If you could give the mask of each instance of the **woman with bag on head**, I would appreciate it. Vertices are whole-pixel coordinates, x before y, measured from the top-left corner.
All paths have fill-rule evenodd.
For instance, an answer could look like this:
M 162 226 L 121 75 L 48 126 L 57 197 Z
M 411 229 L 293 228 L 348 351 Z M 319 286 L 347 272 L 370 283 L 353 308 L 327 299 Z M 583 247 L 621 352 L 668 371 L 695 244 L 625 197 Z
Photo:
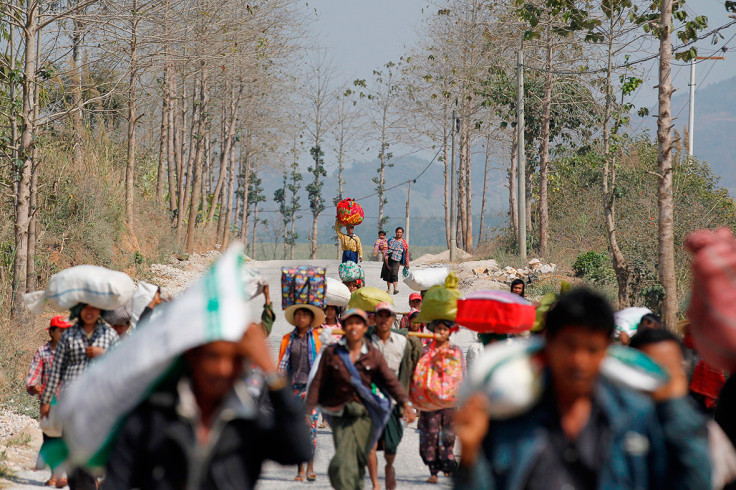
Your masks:
M 306 397 L 309 374 L 321 348 L 321 342 L 315 329 L 325 322 L 325 314 L 321 309 L 313 305 L 305 304 L 295 304 L 287 308 L 284 312 L 285 318 L 290 324 L 295 326 L 294 330 L 283 337 L 280 348 L 278 366 L 280 372 L 287 376 L 291 385 L 295 397 L 303 401 Z M 306 475 L 302 464 L 298 464 L 298 474 L 294 481 L 316 481 L 313 465 L 314 452 L 316 448 L 317 410 L 312 410 L 308 415 L 308 422 L 313 450 L 312 457 L 307 464 Z
M 455 442 L 455 436 L 453 428 L 453 419 L 457 408 L 452 407 L 433 410 L 421 410 L 417 427 L 420 433 L 419 453 L 423 461 L 429 468 L 431 476 L 426 483 L 438 483 L 438 472 L 442 470 L 447 477 L 458 467 L 453 452 Z M 449 342 L 449 335 L 458 328 L 454 322 L 443 320 L 436 320 L 431 323 L 430 327 L 434 334 L 434 339 L 425 348 L 423 355 L 425 361 L 430 360 L 428 366 L 437 365 L 433 361 L 442 357 L 452 360 L 455 364 L 460 363 L 459 369 L 444 371 L 440 373 L 442 389 L 445 393 L 456 393 L 463 380 L 462 363 L 463 356 L 461 348 Z M 422 358 L 418 365 L 418 372 L 421 368 Z

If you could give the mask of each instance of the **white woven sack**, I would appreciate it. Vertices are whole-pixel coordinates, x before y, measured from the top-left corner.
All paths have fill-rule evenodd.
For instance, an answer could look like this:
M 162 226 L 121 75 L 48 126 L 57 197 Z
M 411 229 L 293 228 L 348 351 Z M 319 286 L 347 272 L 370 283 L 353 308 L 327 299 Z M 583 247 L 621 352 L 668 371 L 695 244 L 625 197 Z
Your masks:
M 446 279 L 449 273 L 449 269 L 445 267 L 441 267 L 437 268 L 431 268 L 415 270 L 411 268 L 409 274 L 404 280 L 404 283 L 411 289 L 415 291 L 422 291 L 427 290 L 433 286 L 438 285 L 444 285 Z
M 125 305 L 130 301 L 136 288 L 135 284 L 129 276 L 123 272 L 111 270 L 104 267 L 91 265 L 81 265 L 66 269 L 51 276 L 45 291 L 38 291 L 26 294 L 24 299 L 29 309 L 35 314 L 40 314 L 47 304 L 55 311 L 62 312 L 82 303 L 104 310 L 113 310 Z
M 347 306 L 351 296 L 350 290 L 340 281 L 334 278 L 326 277 L 326 295 L 325 302 L 327 305 L 340 306 Z

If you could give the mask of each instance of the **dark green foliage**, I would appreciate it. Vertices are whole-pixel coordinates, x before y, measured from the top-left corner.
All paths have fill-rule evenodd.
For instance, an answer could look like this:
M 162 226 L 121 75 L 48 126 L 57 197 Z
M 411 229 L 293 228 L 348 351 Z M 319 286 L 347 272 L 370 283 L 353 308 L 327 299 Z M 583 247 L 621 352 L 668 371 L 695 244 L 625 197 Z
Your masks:
M 306 186 L 310 206 L 313 216 L 318 216 L 325 210 L 325 202 L 322 195 L 322 190 L 324 183 L 323 178 L 327 176 L 324 164 L 324 153 L 318 145 L 310 149 L 310 154 L 313 160 L 314 164 L 307 169 L 313 176 L 313 181 Z
M 604 284 L 615 279 L 608 255 L 607 253 L 593 251 L 589 251 L 578 256 L 572 267 L 576 277 L 584 278 L 596 283 Z

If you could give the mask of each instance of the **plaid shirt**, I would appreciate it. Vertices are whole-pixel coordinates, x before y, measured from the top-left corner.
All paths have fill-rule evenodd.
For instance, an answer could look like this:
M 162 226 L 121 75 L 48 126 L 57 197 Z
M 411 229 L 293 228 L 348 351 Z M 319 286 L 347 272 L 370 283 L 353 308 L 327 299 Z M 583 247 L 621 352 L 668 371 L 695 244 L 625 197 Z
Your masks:
M 49 379 L 41 399 L 42 404 L 50 403 L 59 386 L 59 382 L 63 388 L 83 373 L 89 363 L 89 359 L 86 354 L 86 348 L 90 346 L 96 346 L 107 350 L 118 340 L 118 336 L 112 328 L 100 321 L 93 330 L 91 337 L 87 336 L 82 326 L 78 323 L 64 331 L 55 352 L 55 357 L 49 375 Z
M 33 357 L 28 374 L 26 378 L 26 388 L 28 392 L 35 386 L 40 386 L 44 389 L 48 381 L 51 367 L 53 362 L 55 351 L 51 349 L 51 343 L 47 341 L 47 343 L 39 347 Z

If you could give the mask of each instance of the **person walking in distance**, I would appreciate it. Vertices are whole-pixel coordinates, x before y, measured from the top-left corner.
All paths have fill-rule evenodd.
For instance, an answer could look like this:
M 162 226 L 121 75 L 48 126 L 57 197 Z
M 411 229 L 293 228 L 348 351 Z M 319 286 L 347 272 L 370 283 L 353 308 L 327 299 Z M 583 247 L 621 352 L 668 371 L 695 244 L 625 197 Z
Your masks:
M 357 263 L 363 261 L 363 256 L 362 245 L 359 237 L 354 234 L 354 225 L 346 225 L 346 233 L 342 233 L 341 229 L 342 227 L 338 219 L 336 220 L 334 229 L 335 229 L 343 251 L 342 258 L 342 263 L 350 261 Z
M 28 374 L 26 378 L 26 388 L 28 393 L 33 396 L 41 397 L 48 382 L 57 346 L 64 330 L 73 325 L 62 316 L 56 316 L 51 319 L 49 327 L 47 329 L 50 339 L 48 342 L 38 348 L 32 360 Z M 67 480 L 63 473 L 54 471 L 51 477 L 46 483 L 47 486 L 62 488 L 67 485 Z M 48 436 L 44 431 L 43 436 L 44 442 L 58 438 Z M 44 464 L 40 459 L 40 455 L 36 467 L 38 469 L 42 469 Z
M 41 398 L 40 414 L 41 418 L 49 416 L 52 401 L 61 387 L 59 396 L 63 398 L 63 389 L 82 374 L 86 369 L 90 360 L 106 353 L 108 349 L 116 343 L 119 338 L 116 332 L 101 319 L 101 310 L 92 306 L 84 304 L 79 304 L 71 309 L 70 320 L 78 319 L 74 325 L 64 330 L 56 349 L 53 363 L 49 374 L 49 378 Z M 94 477 L 82 469 L 77 469 L 70 473 L 68 480 L 71 490 L 80 489 L 87 490 L 96 488 L 96 482 Z
M 393 286 L 393 294 L 398 294 L 397 286 L 400 266 L 403 265 L 408 268 L 409 266 L 409 249 L 408 244 L 403 237 L 404 230 L 401 226 L 395 229 L 395 236 L 388 240 L 388 247 L 381 273 L 381 279 L 387 283 L 387 292 L 391 293 L 391 286 Z

